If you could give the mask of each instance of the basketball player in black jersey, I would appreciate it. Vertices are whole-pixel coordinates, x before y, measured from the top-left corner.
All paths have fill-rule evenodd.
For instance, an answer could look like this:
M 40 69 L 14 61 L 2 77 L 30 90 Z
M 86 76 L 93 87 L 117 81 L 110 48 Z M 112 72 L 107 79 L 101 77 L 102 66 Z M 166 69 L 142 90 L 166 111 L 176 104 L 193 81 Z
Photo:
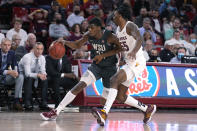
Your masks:
M 56 109 L 53 109 L 49 112 L 44 112 L 40 114 L 43 120 L 56 120 L 57 117 L 64 108 L 66 106 L 73 101 L 77 94 L 83 90 L 86 87 L 97 80 L 101 78 L 102 78 L 104 88 L 103 92 L 102 97 L 107 98 L 107 90 L 110 86 L 110 78 L 115 74 L 117 70 L 116 66 L 117 62 L 116 54 L 123 50 L 122 49 L 122 48 L 117 37 L 109 31 L 107 30 L 102 30 L 102 25 L 100 19 L 96 18 L 93 18 L 89 23 L 89 30 L 82 38 L 78 40 L 73 42 L 67 41 L 62 41 L 65 45 L 73 49 L 77 49 L 84 45 L 88 40 L 91 45 L 92 45 L 91 53 L 91 57 L 93 60 L 93 62 L 86 72 L 83 75 L 80 80 L 78 84 L 71 89 L 60 103 Z

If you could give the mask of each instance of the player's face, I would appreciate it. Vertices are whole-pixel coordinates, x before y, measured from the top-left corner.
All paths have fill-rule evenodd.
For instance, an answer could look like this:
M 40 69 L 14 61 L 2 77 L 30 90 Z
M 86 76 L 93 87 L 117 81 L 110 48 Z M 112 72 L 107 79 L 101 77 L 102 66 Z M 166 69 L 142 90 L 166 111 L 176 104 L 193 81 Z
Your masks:
M 120 15 L 116 10 L 114 13 L 113 20 L 116 25 L 119 25 L 119 21 Z
M 89 32 L 89 35 L 93 37 L 97 35 L 100 30 L 100 27 L 93 24 L 90 24 L 88 28 Z

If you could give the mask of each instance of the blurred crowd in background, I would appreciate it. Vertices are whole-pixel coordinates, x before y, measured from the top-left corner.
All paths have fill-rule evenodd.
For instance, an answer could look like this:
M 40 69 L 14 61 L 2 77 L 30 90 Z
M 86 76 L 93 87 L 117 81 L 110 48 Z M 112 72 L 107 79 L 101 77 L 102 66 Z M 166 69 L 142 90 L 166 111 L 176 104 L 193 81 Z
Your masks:
M 1 29 L 0 39 L 6 37 L 13 41 L 13 49 L 17 46 L 27 46 L 29 33 L 34 33 L 36 41 L 42 42 L 45 47 L 44 53 L 48 54 L 48 48 L 52 41 L 62 37 L 67 40 L 73 41 L 81 38 L 84 32 L 86 32 L 88 27 L 88 21 L 94 17 L 99 17 L 103 23 L 103 27 L 115 33 L 116 29 L 116 25 L 113 22 L 113 12 L 121 3 L 126 2 L 131 5 L 132 17 L 131 21 L 132 21 L 138 25 L 140 33 L 145 41 L 143 43 L 145 59 L 150 62 L 180 62 L 181 55 L 189 55 L 193 56 L 197 55 L 196 49 L 197 41 L 197 18 L 196 7 L 194 7 L 195 3 L 192 3 L 192 0 L 73 0 L 73 2 L 67 4 L 65 8 L 59 5 L 58 1 L 46 0 L 1 0 L 0 12 L 0 31 Z M 69 59 L 88 59 L 89 55 L 88 50 L 88 43 L 82 49 L 74 50 L 67 48 L 66 53 Z M 16 41 L 15 35 L 13 38 L 13 34 L 18 34 L 17 37 L 22 40 Z M 185 47 L 184 51 L 177 50 L 181 47 Z M 176 57 L 176 61 L 172 60 Z

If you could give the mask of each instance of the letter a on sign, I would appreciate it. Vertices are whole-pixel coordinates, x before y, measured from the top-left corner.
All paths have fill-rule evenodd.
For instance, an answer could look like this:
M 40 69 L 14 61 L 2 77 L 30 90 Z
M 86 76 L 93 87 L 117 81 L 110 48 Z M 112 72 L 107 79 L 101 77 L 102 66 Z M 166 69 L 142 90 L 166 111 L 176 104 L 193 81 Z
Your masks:
M 173 73 L 171 69 L 166 69 L 166 73 L 167 87 L 167 93 L 168 95 L 172 95 L 172 91 L 176 92 L 175 93 L 175 95 L 180 95 L 176 82 L 174 78 L 174 77 Z

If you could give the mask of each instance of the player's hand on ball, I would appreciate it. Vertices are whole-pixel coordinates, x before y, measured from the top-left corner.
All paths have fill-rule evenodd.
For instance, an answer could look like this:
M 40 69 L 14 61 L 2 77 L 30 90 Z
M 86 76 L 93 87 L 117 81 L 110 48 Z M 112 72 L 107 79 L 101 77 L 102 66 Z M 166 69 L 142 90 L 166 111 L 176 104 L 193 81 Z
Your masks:
M 94 62 L 95 60 L 96 64 L 100 63 L 100 62 L 103 58 L 103 56 L 102 55 L 98 55 L 94 57 L 93 60 Z

